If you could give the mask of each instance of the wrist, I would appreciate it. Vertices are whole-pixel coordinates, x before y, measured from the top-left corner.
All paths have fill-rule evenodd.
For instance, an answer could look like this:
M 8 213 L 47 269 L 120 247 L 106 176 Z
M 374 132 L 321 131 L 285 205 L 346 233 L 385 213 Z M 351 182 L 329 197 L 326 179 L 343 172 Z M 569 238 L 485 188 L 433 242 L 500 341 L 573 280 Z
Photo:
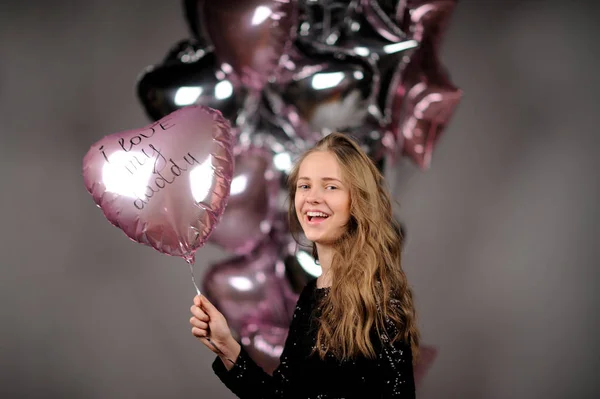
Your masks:
M 241 351 L 241 346 L 231 335 L 227 341 L 224 346 L 220 349 L 224 356 L 224 357 L 229 359 L 234 362 L 236 362 L 239 355 Z

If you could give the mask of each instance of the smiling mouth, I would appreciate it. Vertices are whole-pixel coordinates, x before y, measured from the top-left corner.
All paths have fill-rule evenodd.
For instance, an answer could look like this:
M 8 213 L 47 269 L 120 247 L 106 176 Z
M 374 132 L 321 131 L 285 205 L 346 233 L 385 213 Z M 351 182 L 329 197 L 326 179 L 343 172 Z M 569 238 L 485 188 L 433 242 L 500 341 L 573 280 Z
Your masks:
M 308 212 L 306 215 L 308 222 L 319 222 L 323 221 L 329 217 L 329 215 L 319 212 Z

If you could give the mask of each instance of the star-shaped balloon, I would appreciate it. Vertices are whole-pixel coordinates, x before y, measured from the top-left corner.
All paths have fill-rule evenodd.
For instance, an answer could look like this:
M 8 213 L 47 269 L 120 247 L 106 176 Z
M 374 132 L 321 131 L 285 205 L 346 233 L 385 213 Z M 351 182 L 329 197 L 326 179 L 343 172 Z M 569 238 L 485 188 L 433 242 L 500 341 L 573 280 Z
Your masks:
M 402 22 L 405 27 L 420 44 L 407 65 L 402 65 L 397 69 L 390 85 L 390 89 L 386 102 L 386 118 L 389 122 L 388 128 L 393 133 L 394 141 L 393 155 L 408 155 L 420 168 L 425 169 L 430 166 L 435 145 L 448 124 L 462 98 L 462 91 L 453 85 L 439 58 L 439 49 L 444 30 L 447 25 L 455 4 L 453 0 L 445 1 L 413 1 L 408 3 L 408 17 Z

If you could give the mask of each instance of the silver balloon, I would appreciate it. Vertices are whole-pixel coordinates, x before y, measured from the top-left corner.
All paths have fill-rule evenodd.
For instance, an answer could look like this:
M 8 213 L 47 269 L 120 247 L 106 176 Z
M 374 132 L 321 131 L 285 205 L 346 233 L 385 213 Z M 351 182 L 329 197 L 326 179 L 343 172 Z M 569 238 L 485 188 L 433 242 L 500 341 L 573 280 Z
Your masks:
M 356 0 L 310 0 L 300 3 L 300 9 L 301 13 L 298 31 L 299 37 L 313 41 L 317 41 L 328 44 L 334 44 L 345 29 L 346 21 L 349 14 L 355 7 Z
M 295 160 L 314 143 L 314 140 L 307 138 L 302 138 L 298 136 L 298 127 L 282 114 L 274 113 L 268 104 L 262 103 L 257 113 L 258 122 L 256 126 L 249 126 L 243 127 L 240 131 L 236 148 L 244 148 L 250 146 L 262 148 L 271 152 L 273 159 L 273 166 L 277 171 L 282 173 L 281 187 L 285 189 L 285 178 L 293 166 Z
M 396 42 L 406 39 L 407 33 L 401 29 L 399 21 L 402 22 L 408 0 L 361 0 L 361 4 L 362 10 L 366 18 L 376 31 L 380 35 L 388 40 Z
M 347 56 L 345 61 L 339 61 L 330 55 L 304 59 L 297 63 L 296 71 L 288 83 L 281 85 L 272 85 L 270 89 L 265 91 L 275 114 L 285 116 L 304 137 L 310 136 L 310 132 L 321 132 L 325 129 L 338 130 L 357 127 L 363 125 L 368 114 L 368 110 L 374 101 L 374 76 L 372 68 L 359 60 Z
M 218 110 L 231 122 L 235 124 L 240 122 L 240 118 L 244 119 L 248 113 L 252 113 L 251 103 L 253 98 L 249 97 L 247 91 L 236 80 L 219 69 L 215 55 L 210 50 L 192 42 L 184 40 L 172 48 L 162 64 L 147 67 L 140 76 L 137 85 L 137 94 L 149 117 L 154 120 L 159 119 L 180 108 L 190 105 L 202 105 Z

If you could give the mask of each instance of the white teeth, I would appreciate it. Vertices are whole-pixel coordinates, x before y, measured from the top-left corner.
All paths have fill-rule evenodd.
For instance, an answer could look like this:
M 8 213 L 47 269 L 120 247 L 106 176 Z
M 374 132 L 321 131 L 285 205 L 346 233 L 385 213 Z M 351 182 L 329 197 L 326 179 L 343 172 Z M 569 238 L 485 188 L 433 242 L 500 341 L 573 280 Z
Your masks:
M 329 215 L 319 212 L 307 212 L 307 216 L 312 217 L 325 217 L 325 218 L 329 216 Z

